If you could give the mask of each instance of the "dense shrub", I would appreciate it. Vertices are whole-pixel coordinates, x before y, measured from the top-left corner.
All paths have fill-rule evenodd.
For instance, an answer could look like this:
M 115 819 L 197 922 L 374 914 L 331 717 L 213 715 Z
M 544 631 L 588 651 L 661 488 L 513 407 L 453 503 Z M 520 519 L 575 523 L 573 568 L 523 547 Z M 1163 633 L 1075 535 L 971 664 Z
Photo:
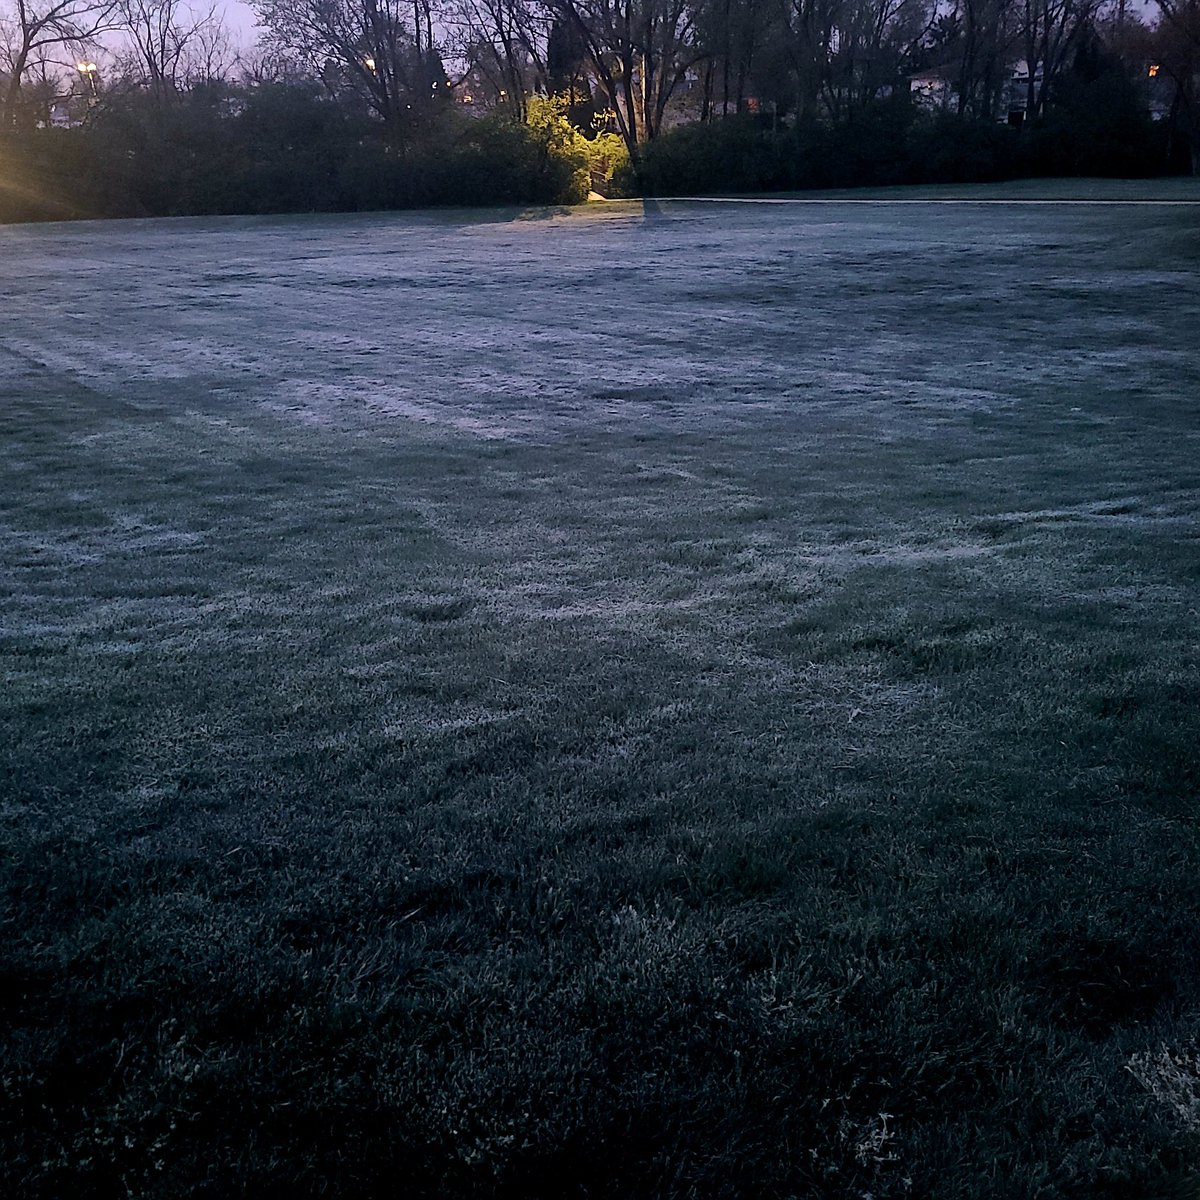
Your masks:
M 695 124 L 674 130 L 642 149 L 637 167 L 638 181 L 648 194 L 693 194 L 705 191 L 763 191 L 796 185 L 796 154 L 790 135 L 773 135 L 749 119 L 734 118 L 707 125 Z
M 271 85 L 237 95 L 224 88 L 200 88 L 165 105 L 145 96 L 126 96 L 93 112 L 86 128 L 33 130 L 0 138 L 0 221 L 126 216 L 364 210 L 443 205 L 580 203 L 592 187 L 607 195 L 667 195 L 997 180 L 1038 175 L 1149 176 L 1172 168 L 1166 133 L 1150 121 L 1120 62 L 1095 46 L 1085 46 L 1057 87 L 1045 119 L 1024 129 L 919 109 L 905 96 L 890 98 L 833 121 L 778 125 L 748 115 L 676 128 L 643 148 L 634 164 L 620 139 L 608 133 L 589 140 L 570 124 L 562 101 L 534 96 L 524 122 L 500 113 L 477 120 L 446 110 L 419 127 L 389 130 L 305 85 Z
M 1063 175 L 1113 175 L 1138 178 L 1159 174 L 1170 167 L 1167 128 L 1153 124 L 1120 58 L 1103 48 L 1099 42 L 1091 39 L 1082 45 L 1071 68 L 1056 85 L 1045 120 L 1032 130 L 1025 163 L 1027 170 L 1043 173 L 1051 169 Z
M 710 190 L 758 191 L 994 179 L 1014 173 L 1016 133 L 1003 127 L 967 121 L 946 114 L 928 115 L 899 100 L 871 107 L 837 123 L 809 122 L 798 127 L 771 130 L 752 118 L 735 118 L 712 125 L 695 125 L 673 131 L 644 149 L 639 164 L 640 181 L 653 194 L 690 194 Z
M 87 128 L 32 130 L 0 140 L 0 221 L 129 216 L 358 210 L 454 204 L 578 203 L 587 197 L 591 144 L 572 128 L 551 101 L 532 108 L 528 123 L 500 115 L 472 121 L 450 112 L 433 126 L 401 136 L 329 102 L 309 88 L 271 86 L 242 97 L 197 92 L 166 106 L 130 96 L 109 111 L 99 110 Z
M 1105 75 L 1091 80 L 1073 79 L 1045 121 L 1025 130 L 945 112 L 926 113 L 902 98 L 879 103 L 837 122 L 817 122 L 774 130 L 746 116 L 673 130 L 642 150 L 636 175 L 645 192 L 656 195 L 911 184 L 992 181 L 1031 175 L 1141 176 L 1164 173 L 1168 166 L 1163 138 L 1137 105 L 1133 90 L 1116 93 Z
M 634 194 L 630 174 L 630 157 L 624 141 L 617 135 L 610 133 L 601 133 L 590 140 L 585 140 L 585 150 L 587 155 L 591 186 L 607 197 L 614 197 Z
M 923 116 L 907 130 L 906 148 L 912 167 L 912 181 L 925 183 L 986 182 L 1009 178 L 1025 173 L 1020 166 L 1021 138 L 1017 131 L 1005 125 L 964 119 L 948 112 Z M 1058 174 L 1063 172 L 1051 170 L 1037 173 Z
M 99 172 L 95 146 L 78 131 L 50 129 L 34 135 L 0 134 L 0 221 L 9 222 L 52 219 L 69 219 L 90 215 L 108 208 L 104 188 L 106 181 Z

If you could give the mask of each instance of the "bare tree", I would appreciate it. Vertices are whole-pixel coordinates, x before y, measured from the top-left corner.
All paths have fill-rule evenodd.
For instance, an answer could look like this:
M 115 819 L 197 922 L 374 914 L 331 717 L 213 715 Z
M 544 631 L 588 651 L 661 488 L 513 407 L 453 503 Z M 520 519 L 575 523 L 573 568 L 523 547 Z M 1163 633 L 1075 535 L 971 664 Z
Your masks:
M 770 24 L 758 56 L 760 62 L 765 64 L 766 78 L 772 81 L 767 88 L 778 107 L 794 113 L 798 120 L 810 119 L 820 108 L 821 96 L 828 92 L 835 52 L 844 22 L 847 0 L 768 0 Z
M 1162 61 L 1160 65 L 1174 83 L 1174 95 L 1172 103 L 1172 120 L 1188 144 L 1192 173 L 1200 176 L 1200 0 L 1156 0 L 1160 14 L 1157 36 Z
M 527 96 L 547 89 L 546 47 L 549 26 L 544 11 L 523 0 L 460 0 L 445 20 L 457 33 L 457 56 L 466 66 L 466 75 L 477 73 L 487 80 L 493 94 L 506 100 L 519 119 L 525 120 Z
M 697 33 L 700 44 L 708 51 L 703 74 L 702 115 L 707 118 L 743 111 L 747 100 L 747 90 L 753 77 L 761 48 L 767 41 L 776 18 L 775 5 L 768 0 L 712 0 L 698 15 Z
M 229 28 L 221 18 L 220 13 L 214 10 L 214 19 L 199 24 L 186 49 L 184 57 L 184 80 L 188 86 L 229 81 L 240 58 Z
M 224 68 L 217 65 L 223 56 L 228 57 L 227 41 L 216 7 L 197 13 L 179 0 L 117 0 L 116 18 L 126 36 L 133 73 L 157 101 L 164 102 L 198 74 L 210 77 Z
M 11 128 L 17 121 L 21 89 L 28 72 L 39 63 L 44 69 L 48 59 L 56 52 L 69 48 L 77 52 L 98 35 L 113 28 L 115 0 L 14 0 L 6 16 L 0 18 L 0 49 L 6 80 L 0 98 L 0 128 Z
M 930 0 L 844 0 L 837 15 L 836 36 L 828 47 L 829 69 L 826 75 L 826 108 L 836 116 L 842 116 L 878 98 L 896 85 L 905 64 L 910 60 L 929 31 L 934 13 Z
M 1023 0 L 1019 17 L 1027 74 L 1026 114 L 1031 120 L 1044 112 L 1050 90 L 1055 80 L 1066 67 L 1081 35 L 1094 21 L 1102 0 Z
M 990 118 L 996 115 L 1005 85 L 1007 69 L 1019 40 L 1015 6 L 1018 0 L 958 0 L 956 8 L 961 36 L 957 91 L 959 112 L 981 118 Z
M 699 0 L 544 0 L 548 10 L 576 30 L 585 49 L 589 64 L 612 106 L 619 132 L 632 154 L 661 131 L 669 100 L 691 68 L 708 54 L 698 45 L 695 36 Z
M 357 93 L 380 118 L 397 129 L 407 124 L 411 114 L 429 110 L 447 90 L 447 82 L 435 38 L 432 0 L 254 0 L 260 24 L 267 28 L 279 48 L 296 56 L 335 89 L 343 87 Z
M 310 84 L 314 81 L 312 72 L 302 58 L 294 52 L 271 43 L 261 41 L 253 47 L 237 56 L 238 80 L 244 87 L 253 88 L 268 85 L 295 85 Z

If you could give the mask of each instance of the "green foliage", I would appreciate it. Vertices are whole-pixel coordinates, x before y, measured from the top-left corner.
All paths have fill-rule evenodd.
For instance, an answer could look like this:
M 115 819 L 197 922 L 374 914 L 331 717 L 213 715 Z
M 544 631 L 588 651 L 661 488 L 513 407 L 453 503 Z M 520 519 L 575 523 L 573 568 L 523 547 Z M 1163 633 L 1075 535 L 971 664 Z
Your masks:
M 637 194 L 631 176 L 629 152 L 624 140 L 615 133 L 600 133 L 585 143 L 592 188 L 607 198 L 613 198 Z
M 535 94 L 527 99 L 526 125 L 533 134 L 547 169 L 552 171 L 561 202 L 578 203 L 586 200 L 588 189 L 589 150 L 587 140 L 568 121 L 566 102 L 560 98 Z

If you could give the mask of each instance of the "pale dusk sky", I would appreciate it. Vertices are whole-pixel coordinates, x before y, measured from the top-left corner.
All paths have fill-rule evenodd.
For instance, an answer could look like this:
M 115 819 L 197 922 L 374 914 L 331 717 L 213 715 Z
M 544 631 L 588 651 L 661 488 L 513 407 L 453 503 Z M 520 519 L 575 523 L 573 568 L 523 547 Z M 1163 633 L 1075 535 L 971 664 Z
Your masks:
M 236 42 L 242 47 L 250 48 L 257 40 L 259 32 L 256 27 L 254 13 L 249 5 L 241 0 L 224 0 L 223 6 L 225 21 Z

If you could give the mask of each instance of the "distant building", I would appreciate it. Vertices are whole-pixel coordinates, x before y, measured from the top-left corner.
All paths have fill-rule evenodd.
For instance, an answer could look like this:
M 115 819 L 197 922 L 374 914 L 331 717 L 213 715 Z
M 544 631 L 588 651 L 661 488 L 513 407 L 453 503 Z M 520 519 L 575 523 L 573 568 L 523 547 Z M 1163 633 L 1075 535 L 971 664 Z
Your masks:
M 910 94 L 917 105 L 929 111 L 952 111 L 957 109 L 959 99 L 956 84 L 956 69 L 952 64 L 927 69 L 907 77 Z M 1023 58 L 1010 63 L 1006 69 L 995 116 L 1000 122 L 1018 126 L 1023 124 L 1028 114 L 1030 83 L 1030 67 Z M 1170 115 L 1175 86 L 1158 63 L 1146 62 L 1136 67 L 1136 75 L 1141 81 L 1141 92 L 1151 119 L 1159 122 Z M 1044 87 L 1044 72 L 1041 64 L 1033 72 L 1033 88 L 1035 96 L 1040 96 Z
M 92 106 L 88 98 L 73 94 L 52 98 L 48 103 L 44 118 L 38 122 L 39 127 L 66 129 L 82 127 Z
M 951 67 L 931 68 L 908 77 L 910 94 L 917 105 L 931 111 L 939 111 L 955 109 L 958 104 L 958 94 Z

